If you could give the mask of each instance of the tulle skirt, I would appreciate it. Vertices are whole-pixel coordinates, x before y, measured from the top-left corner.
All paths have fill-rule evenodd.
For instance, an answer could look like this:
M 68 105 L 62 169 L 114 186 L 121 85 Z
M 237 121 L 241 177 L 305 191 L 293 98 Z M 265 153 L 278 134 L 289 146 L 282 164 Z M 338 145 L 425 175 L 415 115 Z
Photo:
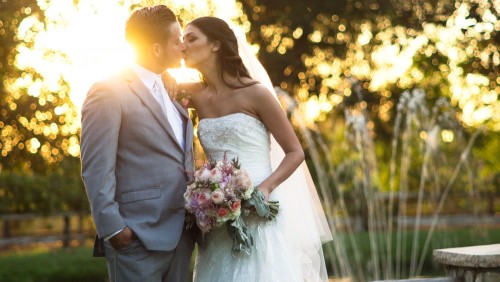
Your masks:
M 227 232 L 225 225 L 215 229 L 206 235 L 206 244 L 205 248 L 198 248 L 198 253 L 195 266 L 194 281 L 205 282 L 227 282 L 240 281 L 271 282 L 282 281 L 284 282 L 303 281 L 300 276 L 298 263 L 294 257 L 284 235 L 280 229 L 280 222 L 279 218 L 271 222 L 267 222 L 256 218 L 245 218 L 246 224 L 254 239 L 254 247 L 250 254 L 242 253 L 234 255 L 231 252 L 233 242 Z

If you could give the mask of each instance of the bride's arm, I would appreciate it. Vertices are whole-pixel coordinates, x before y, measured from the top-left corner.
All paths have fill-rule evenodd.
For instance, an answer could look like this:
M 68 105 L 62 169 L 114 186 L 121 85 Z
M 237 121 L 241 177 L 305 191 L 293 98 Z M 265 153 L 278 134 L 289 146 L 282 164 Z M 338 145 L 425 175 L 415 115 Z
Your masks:
M 169 74 L 168 71 L 162 72 L 162 79 L 164 86 L 172 100 L 176 100 L 185 108 L 194 108 L 193 104 L 192 99 L 196 99 L 197 93 L 203 88 L 204 84 L 200 82 L 191 82 L 177 83 L 174 77 Z
M 194 108 L 194 105 L 199 98 L 200 92 L 205 86 L 205 84 L 201 82 L 184 82 L 179 84 L 179 88 L 181 92 L 181 94 L 184 94 L 184 97 L 190 101 L 189 106 L 189 107 Z
M 269 194 L 292 174 L 304 160 L 304 152 L 298 139 L 285 113 L 277 101 L 265 86 L 260 85 L 255 88 L 259 89 L 253 93 L 251 100 L 252 107 L 281 147 L 286 155 L 278 167 L 269 177 L 259 184 L 259 188 L 265 195 L 267 199 Z

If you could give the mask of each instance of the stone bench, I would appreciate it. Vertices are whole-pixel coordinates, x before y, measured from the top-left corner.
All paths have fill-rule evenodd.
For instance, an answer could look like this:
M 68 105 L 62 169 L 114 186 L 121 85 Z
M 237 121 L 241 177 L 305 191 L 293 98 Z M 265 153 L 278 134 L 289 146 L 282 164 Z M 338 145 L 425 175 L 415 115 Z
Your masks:
M 494 244 L 492 245 L 485 245 L 443 249 L 437 249 L 433 251 L 433 259 L 434 261 L 443 265 L 448 276 L 452 277 L 454 281 L 479 282 L 496 282 L 500 281 L 500 244 Z
M 374 282 L 417 282 L 453 282 L 455 281 L 451 278 L 447 277 L 440 277 L 436 278 L 418 278 L 408 279 L 390 280 L 383 280 L 371 281 Z

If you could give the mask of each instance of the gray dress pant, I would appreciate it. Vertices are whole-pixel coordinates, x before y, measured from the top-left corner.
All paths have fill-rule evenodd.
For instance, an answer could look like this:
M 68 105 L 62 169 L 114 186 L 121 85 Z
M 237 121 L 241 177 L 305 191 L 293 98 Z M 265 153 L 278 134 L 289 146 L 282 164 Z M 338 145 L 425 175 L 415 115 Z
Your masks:
M 109 280 L 111 282 L 184 282 L 188 281 L 189 270 L 191 257 L 194 247 L 193 236 L 184 230 L 177 247 L 171 251 L 149 251 L 145 249 L 140 240 L 136 239 L 128 246 L 120 250 L 115 250 L 108 241 L 104 242 L 106 259 L 108 268 Z

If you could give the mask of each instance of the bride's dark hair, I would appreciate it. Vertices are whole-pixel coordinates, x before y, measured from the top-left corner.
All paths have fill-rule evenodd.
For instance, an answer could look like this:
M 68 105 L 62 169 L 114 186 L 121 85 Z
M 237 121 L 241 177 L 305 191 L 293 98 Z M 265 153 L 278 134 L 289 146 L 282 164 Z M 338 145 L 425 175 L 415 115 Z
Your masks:
M 220 48 L 218 54 L 218 60 L 220 64 L 220 74 L 224 83 L 232 88 L 241 88 L 258 83 L 257 80 L 249 83 L 245 83 L 241 80 L 244 77 L 252 79 L 238 52 L 238 44 L 234 32 L 224 20 L 214 17 L 207 16 L 194 19 L 187 25 L 192 25 L 199 29 L 211 41 L 216 41 L 220 42 Z M 235 75 L 241 84 L 239 86 L 228 83 L 224 78 L 223 72 L 226 72 L 230 75 Z

